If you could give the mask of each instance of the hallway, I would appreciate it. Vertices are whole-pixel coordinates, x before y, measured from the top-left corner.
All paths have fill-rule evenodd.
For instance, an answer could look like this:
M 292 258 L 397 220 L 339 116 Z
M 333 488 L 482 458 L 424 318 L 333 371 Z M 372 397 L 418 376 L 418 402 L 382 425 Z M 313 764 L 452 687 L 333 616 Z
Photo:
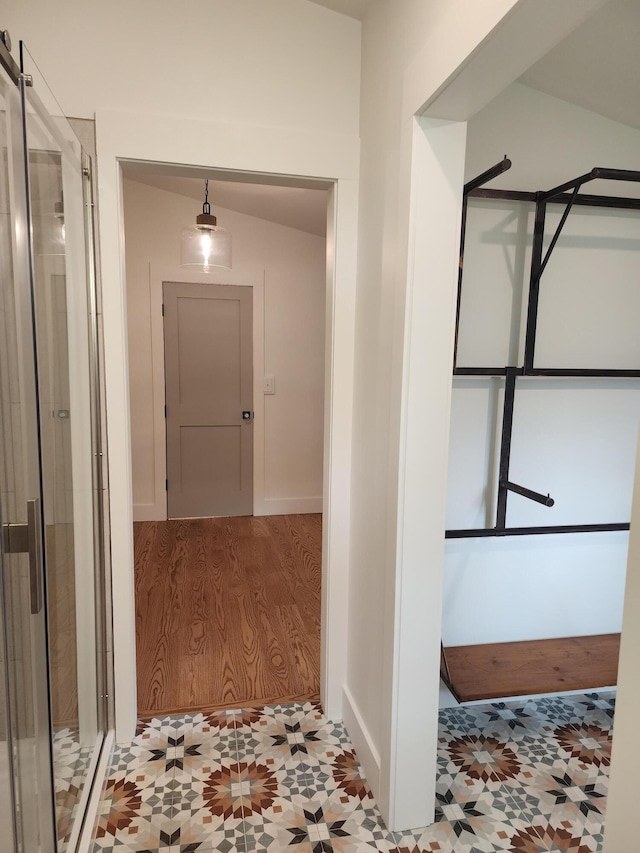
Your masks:
M 138 708 L 140 718 L 218 708 L 309 701 L 318 699 L 320 667 L 321 518 L 320 514 L 257 517 L 238 517 L 141 522 L 134 524 Z

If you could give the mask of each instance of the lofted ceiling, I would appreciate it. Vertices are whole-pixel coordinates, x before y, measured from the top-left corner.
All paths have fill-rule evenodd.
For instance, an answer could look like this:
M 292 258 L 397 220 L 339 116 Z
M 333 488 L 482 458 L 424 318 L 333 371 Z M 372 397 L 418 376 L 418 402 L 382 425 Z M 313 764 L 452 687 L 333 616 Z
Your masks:
M 322 237 L 326 236 L 327 194 L 326 190 L 233 181 L 209 180 L 209 195 L 211 206 L 217 206 L 307 232 Z M 204 196 L 203 178 L 186 177 L 156 173 L 128 168 L 125 173 L 128 178 L 159 189 L 194 199 L 194 215 L 199 212 Z
M 596 13 L 527 71 L 520 79 L 522 83 L 553 96 L 573 103 L 627 125 L 640 128 L 640 60 L 638 46 L 640 34 L 640 0 L 609 0 L 600 11 Z
M 640 61 L 638 57 L 638 38 L 640 34 L 640 0 L 608 0 L 602 8 L 527 71 L 520 79 L 522 83 L 558 98 L 565 100 L 622 123 L 640 128 Z M 310 0 L 313 2 L 358 20 L 362 20 L 370 0 Z
M 362 20 L 368 0 L 312 0 L 310 1 L 358 20 Z

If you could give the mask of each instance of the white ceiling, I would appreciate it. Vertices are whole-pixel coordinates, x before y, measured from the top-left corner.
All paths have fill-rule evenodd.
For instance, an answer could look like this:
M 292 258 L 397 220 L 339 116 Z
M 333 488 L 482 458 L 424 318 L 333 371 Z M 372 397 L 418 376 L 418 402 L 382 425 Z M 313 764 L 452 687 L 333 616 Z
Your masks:
M 341 13 L 355 19 L 362 20 L 368 0 L 310 0 L 317 4 Z
M 209 200 L 212 206 L 217 206 L 324 237 L 326 236 L 327 202 L 327 192 L 323 190 L 231 181 L 209 180 Z M 204 196 L 203 178 L 161 175 L 129 168 L 125 169 L 127 178 L 151 186 L 196 200 L 194 207 L 194 216 L 200 211 Z
M 523 83 L 551 95 L 570 102 L 630 126 L 640 128 L 640 2 L 636 0 L 610 0 L 607 4 L 533 66 L 520 78 Z

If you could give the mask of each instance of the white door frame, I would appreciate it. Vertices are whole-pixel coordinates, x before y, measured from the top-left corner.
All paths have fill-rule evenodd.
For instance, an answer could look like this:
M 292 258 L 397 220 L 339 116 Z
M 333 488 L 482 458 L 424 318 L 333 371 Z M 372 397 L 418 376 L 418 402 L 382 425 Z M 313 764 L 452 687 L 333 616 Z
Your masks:
M 122 172 L 122 162 L 132 161 L 252 174 L 253 181 L 268 180 L 275 184 L 296 178 L 304 185 L 314 181 L 329 190 L 327 254 L 325 397 L 321 660 L 321 697 L 326 714 L 335 719 L 342 718 L 342 688 L 346 675 L 347 609 L 347 579 L 349 552 L 352 408 L 359 159 L 359 137 L 227 124 L 201 120 L 106 111 L 96 114 L 103 331 L 109 460 L 109 494 L 113 592 L 115 711 L 116 740 L 128 741 L 134 736 L 137 711 L 133 569 L 133 506 L 132 499 Z

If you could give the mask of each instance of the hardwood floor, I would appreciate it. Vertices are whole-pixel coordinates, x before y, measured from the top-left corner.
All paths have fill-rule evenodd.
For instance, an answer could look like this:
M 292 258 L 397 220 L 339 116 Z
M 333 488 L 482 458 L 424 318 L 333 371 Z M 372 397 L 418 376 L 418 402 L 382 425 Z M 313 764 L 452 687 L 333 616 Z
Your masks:
M 134 523 L 138 706 L 141 719 L 159 714 L 180 713 L 206 708 L 237 707 L 317 698 L 319 690 L 320 646 L 321 515 L 291 515 L 262 517 L 241 517 Z
M 452 682 L 461 701 L 467 701 L 578 690 L 589 690 L 616 685 L 620 638 L 619 634 L 589 636 L 507 643 L 487 644 L 446 648 L 446 655 Z

